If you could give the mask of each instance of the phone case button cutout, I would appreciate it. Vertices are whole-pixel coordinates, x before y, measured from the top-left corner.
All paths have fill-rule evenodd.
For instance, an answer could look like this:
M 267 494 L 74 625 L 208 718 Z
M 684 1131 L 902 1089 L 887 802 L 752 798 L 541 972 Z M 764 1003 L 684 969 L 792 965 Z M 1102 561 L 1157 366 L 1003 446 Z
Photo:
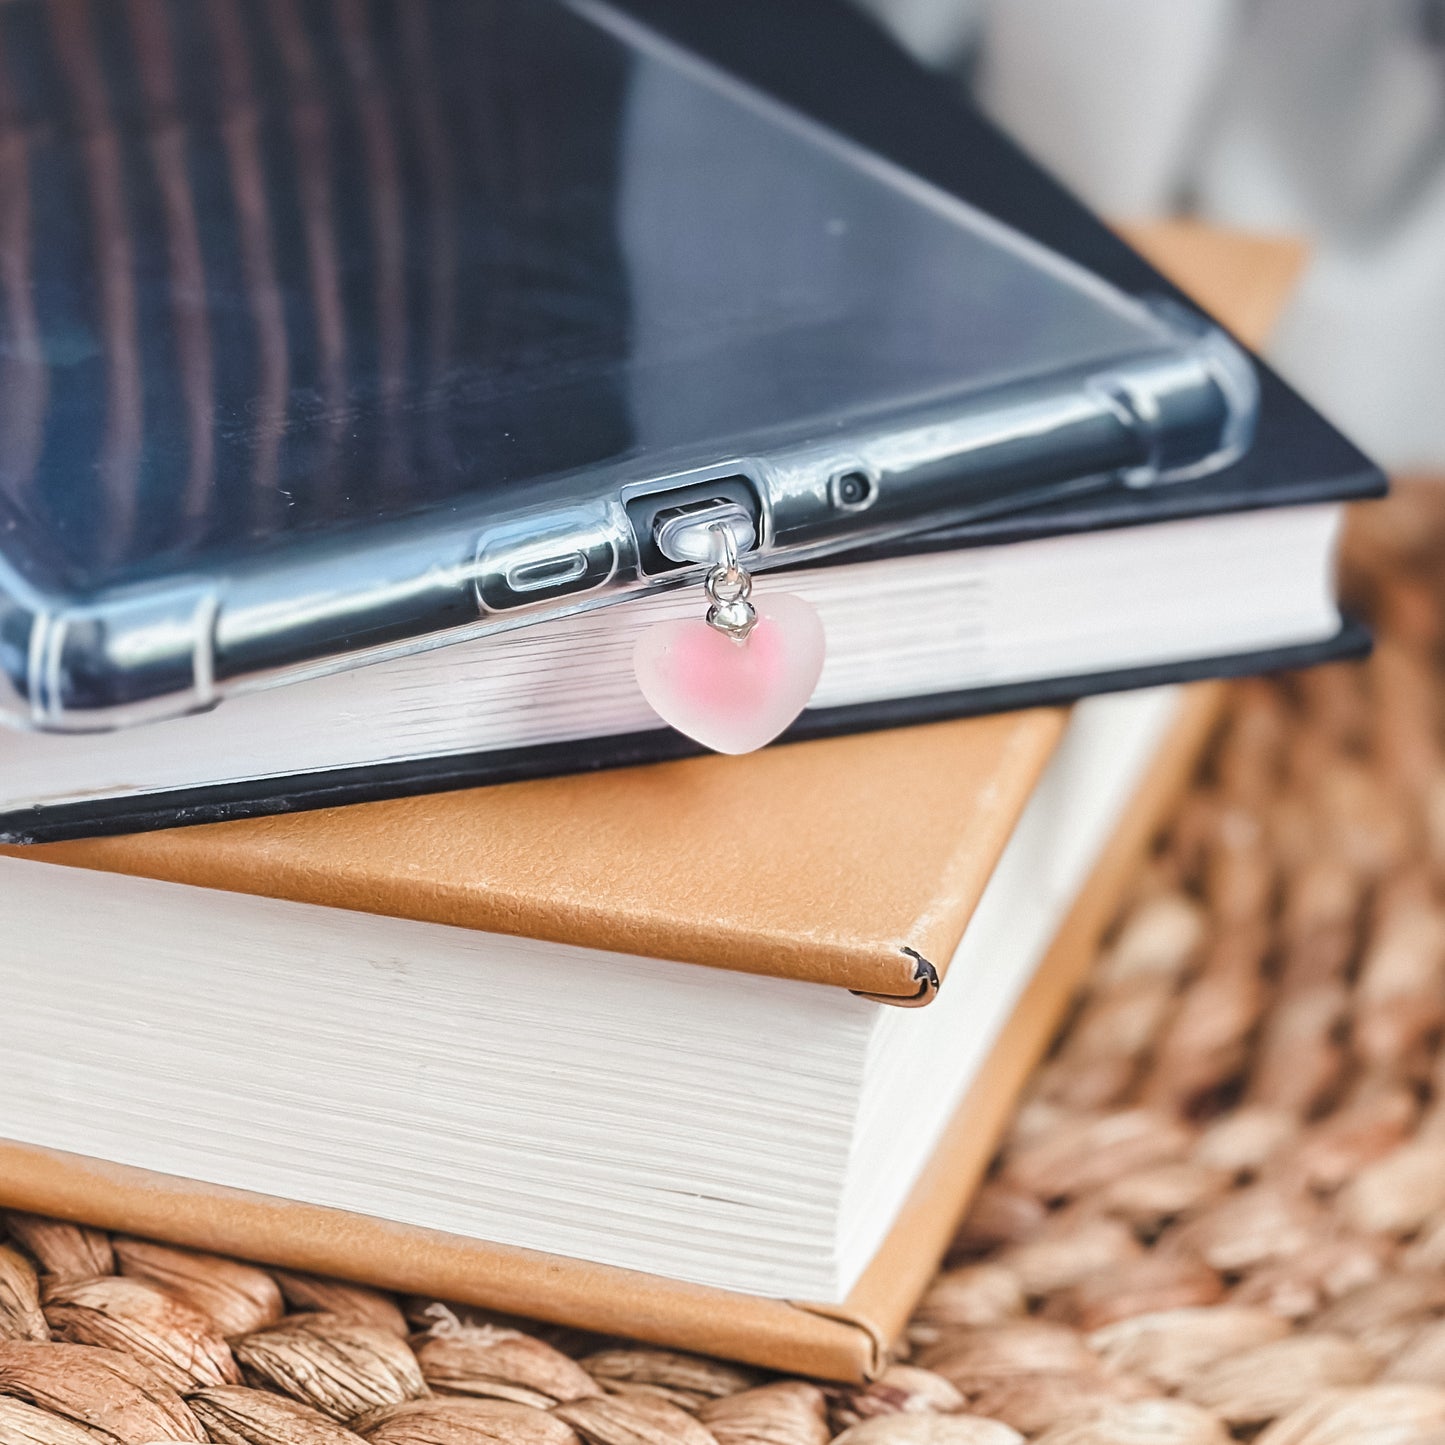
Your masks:
M 561 527 L 544 536 L 500 536 L 484 539 L 478 553 L 476 581 L 477 599 L 484 610 L 503 611 L 588 591 L 601 586 L 612 577 L 616 564 L 616 548 L 604 525 L 591 518 L 578 518 L 575 524 Z

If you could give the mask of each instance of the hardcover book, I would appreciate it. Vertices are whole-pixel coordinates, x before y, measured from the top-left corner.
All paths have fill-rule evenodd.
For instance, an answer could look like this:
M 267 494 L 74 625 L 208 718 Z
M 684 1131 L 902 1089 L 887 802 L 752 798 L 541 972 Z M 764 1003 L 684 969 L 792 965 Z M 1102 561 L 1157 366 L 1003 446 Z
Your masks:
M 11 1039 L 0 1078 L 0 1203 L 199 1247 L 823 1376 L 859 1379 L 880 1370 L 986 1162 L 1013 1100 L 1216 713 L 1220 683 L 1090 698 L 1079 704 L 801 744 L 740 759 L 698 758 L 628 770 L 19 850 L 0 857 L 6 919 L 0 961 Z

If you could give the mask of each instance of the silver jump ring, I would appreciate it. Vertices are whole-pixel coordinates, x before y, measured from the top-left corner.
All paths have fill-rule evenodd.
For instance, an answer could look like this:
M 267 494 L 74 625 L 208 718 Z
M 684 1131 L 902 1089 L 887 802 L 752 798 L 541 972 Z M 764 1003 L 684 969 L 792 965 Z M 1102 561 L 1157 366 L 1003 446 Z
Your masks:
M 752 580 L 748 573 L 740 568 L 735 569 L 730 573 L 725 567 L 716 567 L 709 572 L 704 583 L 706 593 L 713 603 L 728 603 L 748 599 L 752 590 Z
M 722 522 L 713 522 L 709 528 L 709 537 L 712 555 L 712 565 L 714 570 L 721 568 L 730 573 L 734 573 L 740 570 L 736 540 L 731 528 Z
M 751 595 L 752 579 L 739 563 L 736 542 L 731 528 L 722 523 L 714 523 L 709 529 L 714 561 L 704 583 L 708 597 L 714 604 L 725 604 L 745 600 Z

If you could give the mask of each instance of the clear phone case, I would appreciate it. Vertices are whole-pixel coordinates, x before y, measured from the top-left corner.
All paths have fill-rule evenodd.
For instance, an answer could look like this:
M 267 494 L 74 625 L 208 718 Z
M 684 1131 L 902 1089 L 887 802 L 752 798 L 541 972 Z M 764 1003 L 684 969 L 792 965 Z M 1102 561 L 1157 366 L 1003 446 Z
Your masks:
M 205 5 L 66 7 L 11 0 L 0 14 L 0 712 L 15 725 L 85 731 L 210 706 L 235 689 L 265 686 L 620 599 L 694 574 L 657 550 L 659 518 L 700 498 L 732 499 L 755 518 L 754 568 L 777 566 L 1094 486 L 1161 484 L 1226 464 L 1248 446 L 1257 400 L 1252 362 L 1195 314 L 1129 295 L 599 4 L 504 0 L 380 0 L 369 6 L 226 0 Z

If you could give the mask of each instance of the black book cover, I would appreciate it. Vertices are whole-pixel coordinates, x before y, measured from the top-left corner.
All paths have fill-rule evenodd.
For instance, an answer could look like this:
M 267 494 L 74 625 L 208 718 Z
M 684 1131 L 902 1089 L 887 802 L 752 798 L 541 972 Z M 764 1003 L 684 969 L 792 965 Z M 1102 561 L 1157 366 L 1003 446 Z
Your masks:
M 718 7 L 701 0 L 621 0 L 619 8 L 752 83 L 1135 294 L 1167 296 L 1195 310 L 1192 302 L 965 100 L 954 82 L 918 66 L 861 14 L 836 0 L 740 0 Z M 1377 467 L 1263 363 L 1258 363 L 1262 390 L 1255 442 L 1239 463 L 1198 480 L 1138 491 L 1123 488 L 961 525 L 896 547 L 854 552 L 853 557 L 997 543 L 1216 513 L 1382 495 L 1386 482 Z
M 1167 296 L 1190 306 L 1186 298 L 964 100 L 953 83 L 916 65 L 865 17 L 836 0 L 729 0 L 621 0 L 619 8 L 752 83 L 1134 293 Z M 1261 405 L 1255 442 L 1239 463 L 1202 479 L 1143 490 L 1116 489 L 962 525 L 897 544 L 856 551 L 834 561 L 993 544 L 1225 512 L 1372 497 L 1384 491 L 1384 479 L 1371 462 L 1264 365 L 1260 365 Z M 669 729 L 500 752 L 457 755 L 109 800 L 94 800 L 0 814 L 0 840 L 36 842 L 335 805 L 397 795 L 669 759 L 701 750 Z M 1071 700 L 1090 693 L 1301 666 L 1364 653 L 1370 642 L 1364 629 L 1350 622 L 1331 642 L 1298 648 L 807 712 L 781 741 Z

